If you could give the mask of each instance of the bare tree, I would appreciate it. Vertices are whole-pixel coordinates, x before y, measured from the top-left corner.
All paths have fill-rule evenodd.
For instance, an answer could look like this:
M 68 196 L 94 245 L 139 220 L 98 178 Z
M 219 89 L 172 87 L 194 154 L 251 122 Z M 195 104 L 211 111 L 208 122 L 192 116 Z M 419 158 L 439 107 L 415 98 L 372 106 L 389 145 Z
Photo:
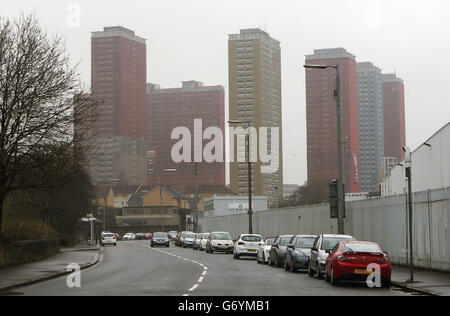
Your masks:
M 84 147 L 89 145 L 89 131 L 95 120 L 97 111 L 95 105 L 81 83 L 76 67 L 70 65 L 64 43 L 60 37 L 48 35 L 42 28 L 34 14 L 16 19 L 0 18 L 0 234 L 3 215 L 3 204 L 8 193 L 19 190 L 54 187 L 71 181 L 75 169 L 83 167 Z

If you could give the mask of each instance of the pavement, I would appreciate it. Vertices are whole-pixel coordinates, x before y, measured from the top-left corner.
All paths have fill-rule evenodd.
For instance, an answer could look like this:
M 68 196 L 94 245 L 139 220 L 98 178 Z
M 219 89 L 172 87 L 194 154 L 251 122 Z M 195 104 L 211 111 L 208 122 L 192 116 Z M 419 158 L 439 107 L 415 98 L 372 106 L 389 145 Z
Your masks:
M 190 249 L 179 248 L 172 245 L 168 248 L 151 248 L 148 241 L 118 242 L 117 247 L 92 248 L 79 245 L 71 249 L 66 249 L 56 256 L 40 262 L 0 270 L 0 289 L 5 288 L 3 295 L 46 296 L 134 296 L 138 295 L 161 296 L 342 296 L 400 296 L 423 295 L 450 295 L 450 279 L 448 274 L 432 272 L 416 272 L 417 283 L 408 284 L 404 283 L 409 277 L 409 269 L 394 267 L 392 273 L 394 286 L 390 289 L 382 288 L 369 288 L 364 284 L 342 284 L 333 287 L 327 282 L 309 277 L 307 273 L 294 273 L 257 263 L 254 258 L 235 260 L 232 255 L 220 254 L 208 254 Z M 84 270 L 81 275 L 81 288 L 67 288 L 65 267 L 70 263 L 78 263 Z
M 409 290 L 428 295 L 439 296 L 450 296 L 450 273 L 437 272 L 427 271 L 422 271 L 420 270 L 414 271 L 414 283 L 410 283 L 410 272 L 409 268 L 395 266 L 392 270 L 392 280 L 393 285 Z
M 0 295 L 8 292 L 16 288 L 41 282 L 60 277 L 72 273 L 65 270 L 69 264 L 76 263 L 80 266 L 81 270 L 86 269 L 98 263 L 101 255 L 101 247 L 97 246 L 90 246 L 85 243 L 80 243 L 74 247 L 63 249 L 56 255 L 41 261 L 37 262 L 8 267 L 0 270 Z

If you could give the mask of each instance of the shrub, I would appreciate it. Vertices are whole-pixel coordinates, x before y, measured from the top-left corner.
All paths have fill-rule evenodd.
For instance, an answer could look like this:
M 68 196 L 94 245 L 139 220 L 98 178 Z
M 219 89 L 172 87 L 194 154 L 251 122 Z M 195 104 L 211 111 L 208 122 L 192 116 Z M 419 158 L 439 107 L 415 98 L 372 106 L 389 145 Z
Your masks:
M 24 219 L 15 219 L 7 218 L 4 223 L 3 228 L 3 234 L 5 238 L 11 240 L 15 241 L 20 240 L 38 240 L 42 239 L 49 240 L 56 240 L 57 236 L 56 232 L 48 225 L 41 221 Z

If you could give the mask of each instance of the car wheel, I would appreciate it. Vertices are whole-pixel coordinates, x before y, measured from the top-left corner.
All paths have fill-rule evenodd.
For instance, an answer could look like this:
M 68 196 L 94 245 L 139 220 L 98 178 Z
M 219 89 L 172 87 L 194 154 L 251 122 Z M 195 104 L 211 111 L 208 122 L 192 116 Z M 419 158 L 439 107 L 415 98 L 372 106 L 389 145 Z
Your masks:
M 284 267 L 285 271 L 288 271 L 289 267 L 287 263 L 287 260 L 285 259 Z
M 308 275 L 311 277 L 313 277 L 314 274 L 311 266 L 311 260 L 308 265 Z
M 386 281 L 382 281 L 382 287 L 385 288 L 391 288 L 391 281 L 389 280 L 384 280 Z
M 239 254 L 235 253 L 234 255 L 234 259 L 239 260 L 237 259 L 241 259 L 240 258 Z
M 330 283 L 331 279 L 328 273 L 328 269 L 326 267 L 325 274 L 325 281 L 328 283 Z
M 294 262 L 292 262 L 292 264 L 290 266 L 290 271 L 293 273 L 297 272 L 297 270 L 294 265 Z
M 321 277 L 319 266 L 319 264 L 317 261 L 316 265 L 315 274 L 314 276 L 318 279 L 322 278 Z
M 331 272 L 329 273 L 331 273 L 330 282 L 332 286 L 336 286 L 338 284 L 338 280 L 336 278 L 335 280 L 333 268 L 331 268 Z

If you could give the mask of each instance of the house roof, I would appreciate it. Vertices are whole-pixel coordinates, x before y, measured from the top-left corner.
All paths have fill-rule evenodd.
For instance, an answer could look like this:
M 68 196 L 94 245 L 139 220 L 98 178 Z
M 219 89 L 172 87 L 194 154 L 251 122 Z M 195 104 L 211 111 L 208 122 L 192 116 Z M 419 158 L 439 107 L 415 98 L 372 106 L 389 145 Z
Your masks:
M 237 195 L 237 194 L 227 187 L 222 185 L 199 185 L 198 188 L 198 193 L 201 194 L 222 194 L 233 195 Z M 195 187 L 190 187 L 186 189 L 184 193 L 187 194 L 196 194 L 197 191 Z
M 130 197 L 128 201 L 128 205 L 135 205 L 142 206 L 144 196 L 150 192 L 154 189 L 160 187 L 158 186 L 142 186 L 139 190 L 139 191 L 135 193 Z M 173 188 L 171 187 L 167 187 L 163 186 L 162 189 L 163 190 L 167 193 L 174 198 L 179 199 L 185 199 L 184 195 Z

